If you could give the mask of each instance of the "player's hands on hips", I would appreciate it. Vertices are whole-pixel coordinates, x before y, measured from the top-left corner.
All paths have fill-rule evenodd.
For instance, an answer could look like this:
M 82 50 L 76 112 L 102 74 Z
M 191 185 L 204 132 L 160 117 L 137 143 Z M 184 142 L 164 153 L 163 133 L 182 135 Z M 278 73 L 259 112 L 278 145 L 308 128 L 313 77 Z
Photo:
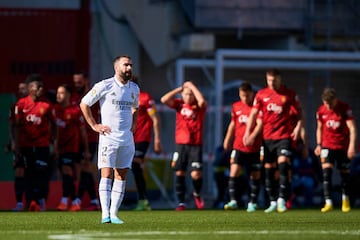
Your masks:
M 93 128 L 95 131 L 102 135 L 110 134 L 111 132 L 111 131 L 110 127 L 105 125 L 99 124 L 95 124 Z

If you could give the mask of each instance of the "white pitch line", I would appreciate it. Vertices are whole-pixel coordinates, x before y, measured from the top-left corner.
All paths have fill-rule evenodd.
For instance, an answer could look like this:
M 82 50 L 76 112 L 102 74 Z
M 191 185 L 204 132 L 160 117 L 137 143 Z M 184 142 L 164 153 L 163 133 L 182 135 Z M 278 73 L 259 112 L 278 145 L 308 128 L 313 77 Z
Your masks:
M 207 235 L 211 234 L 212 236 L 217 235 L 221 236 L 230 235 L 300 235 L 298 234 L 307 235 L 326 235 L 349 236 L 360 236 L 360 230 L 341 231 L 329 230 L 312 230 L 308 231 L 304 230 L 292 230 L 282 231 L 272 230 L 250 231 L 246 230 L 242 231 L 238 230 L 234 231 L 170 231 L 156 231 L 134 232 L 118 232 L 114 233 L 95 231 L 94 232 L 82 231 L 78 232 L 68 231 L 63 232 L 59 231 L 38 231 L 34 230 L 30 231 L 24 230 L 18 231 L 0 231 L 3 233 L 15 233 L 19 234 L 20 233 L 25 235 L 30 234 L 48 234 L 48 239 L 57 240 L 68 240 L 72 239 L 85 240 L 91 240 L 93 239 L 100 240 L 114 239 L 114 237 L 130 237 L 159 236 L 173 236 L 177 235 L 188 236 L 198 236 Z M 136 238 L 130 238 L 134 240 Z
M 209 235 L 207 234 L 216 235 L 278 235 L 300 235 L 298 234 L 307 235 L 339 235 L 344 236 L 349 235 L 356 236 L 360 236 L 360 230 L 342 231 L 327 231 L 323 230 L 315 231 L 316 230 L 308 231 L 278 231 L 265 230 L 261 231 L 214 231 L 188 232 L 180 231 L 182 232 L 174 231 L 167 232 L 157 231 L 135 232 L 121 232 L 113 233 L 97 232 L 79 233 L 55 234 L 51 234 L 47 237 L 50 239 L 57 240 L 79 239 L 83 240 L 96 239 L 111 239 L 111 237 L 128 236 L 148 236 L 161 235 L 166 236 L 181 235 L 185 236 L 189 235 L 193 236 L 202 235 Z

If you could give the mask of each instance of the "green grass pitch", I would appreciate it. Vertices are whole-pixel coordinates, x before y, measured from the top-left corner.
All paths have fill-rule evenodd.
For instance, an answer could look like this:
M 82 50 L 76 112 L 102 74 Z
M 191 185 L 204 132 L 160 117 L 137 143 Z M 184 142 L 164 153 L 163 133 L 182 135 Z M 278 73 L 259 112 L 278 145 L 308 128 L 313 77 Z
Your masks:
M 179 213 L 172 210 L 156 210 L 144 212 L 127 211 L 119 210 L 119 217 L 126 222 L 122 225 L 108 224 L 100 224 L 100 212 L 30 212 L 15 213 L 11 212 L 0 212 L 0 239 L 10 240 L 15 239 L 37 239 L 87 239 L 105 240 L 118 239 L 181 239 L 185 240 L 194 239 L 198 240 L 203 239 L 209 240 L 216 239 L 226 240 L 245 239 L 260 239 L 273 240 L 284 239 L 288 240 L 303 239 L 327 239 L 345 240 L 350 239 L 360 239 L 360 209 L 354 209 L 347 213 L 343 213 L 338 209 L 328 213 L 321 213 L 319 209 L 296 209 L 283 213 L 275 213 L 265 214 L 261 209 L 254 213 L 247 213 L 243 210 L 232 211 L 212 210 L 187 210 Z

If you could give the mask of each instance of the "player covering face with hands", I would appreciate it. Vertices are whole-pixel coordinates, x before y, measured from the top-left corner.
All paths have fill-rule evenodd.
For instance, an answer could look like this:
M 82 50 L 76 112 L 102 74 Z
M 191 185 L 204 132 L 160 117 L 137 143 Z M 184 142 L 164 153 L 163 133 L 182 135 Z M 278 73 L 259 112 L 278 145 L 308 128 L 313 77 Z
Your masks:
M 187 168 L 189 164 L 191 168 L 191 176 L 194 189 L 193 194 L 195 204 L 198 209 L 204 209 L 204 202 L 200 196 L 200 192 L 202 187 L 202 133 L 203 125 L 207 104 L 205 99 L 195 84 L 187 80 L 182 86 L 174 89 L 165 94 L 160 101 L 176 111 L 176 122 L 175 137 L 176 149 L 173 156 L 172 163 L 172 167 L 174 168 L 176 177 L 176 191 L 179 203 L 176 209 L 178 211 L 185 210 L 185 201 L 186 185 L 185 180 Z M 176 98 L 176 94 L 181 94 L 181 98 Z

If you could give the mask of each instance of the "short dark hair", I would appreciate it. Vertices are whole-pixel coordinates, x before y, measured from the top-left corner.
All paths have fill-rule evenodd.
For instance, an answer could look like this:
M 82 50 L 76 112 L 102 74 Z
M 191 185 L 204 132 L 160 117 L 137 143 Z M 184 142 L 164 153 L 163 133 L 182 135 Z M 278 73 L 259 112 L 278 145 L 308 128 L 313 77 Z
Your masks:
M 120 59 L 123 58 L 127 58 L 131 60 L 131 57 L 127 55 L 118 55 L 120 56 L 116 56 L 113 61 L 113 63 L 114 63 Z
M 38 82 L 42 83 L 42 79 L 40 75 L 38 74 L 32 74 L 28 76 L 25 81 L 26 84 L 29 84 L 33 82 Z
M 276 76 L 274 77 L 279 76 L 281 75 L 281 74 L 279 70 L 275 68 L 273 69 L 271 69 L 267 70 L 266 74 L 272 76 Z
M 84 78 L 88 78 L 88 75 L 86 71 L 76 71 L 72 74 L 75 75 L 80 75 L 84 77 Z
M 66 84 L 61 84 L 57 87 L 63 87 L 67 92 L 71 94 L 72 92 L 72 87 L 71 89 L 70 85 Z
M 326 102 L 330 102 L 335 99 L 336 99 L 336 93 L 335 89 L 331 88 L 325 88 L 322 93 L 321 98 L 322 100 Z
M 247 92 L 252 91 L 253 91 L 252 86 L 249 82 L 244 82 L 239 86 L 239 90 Z

